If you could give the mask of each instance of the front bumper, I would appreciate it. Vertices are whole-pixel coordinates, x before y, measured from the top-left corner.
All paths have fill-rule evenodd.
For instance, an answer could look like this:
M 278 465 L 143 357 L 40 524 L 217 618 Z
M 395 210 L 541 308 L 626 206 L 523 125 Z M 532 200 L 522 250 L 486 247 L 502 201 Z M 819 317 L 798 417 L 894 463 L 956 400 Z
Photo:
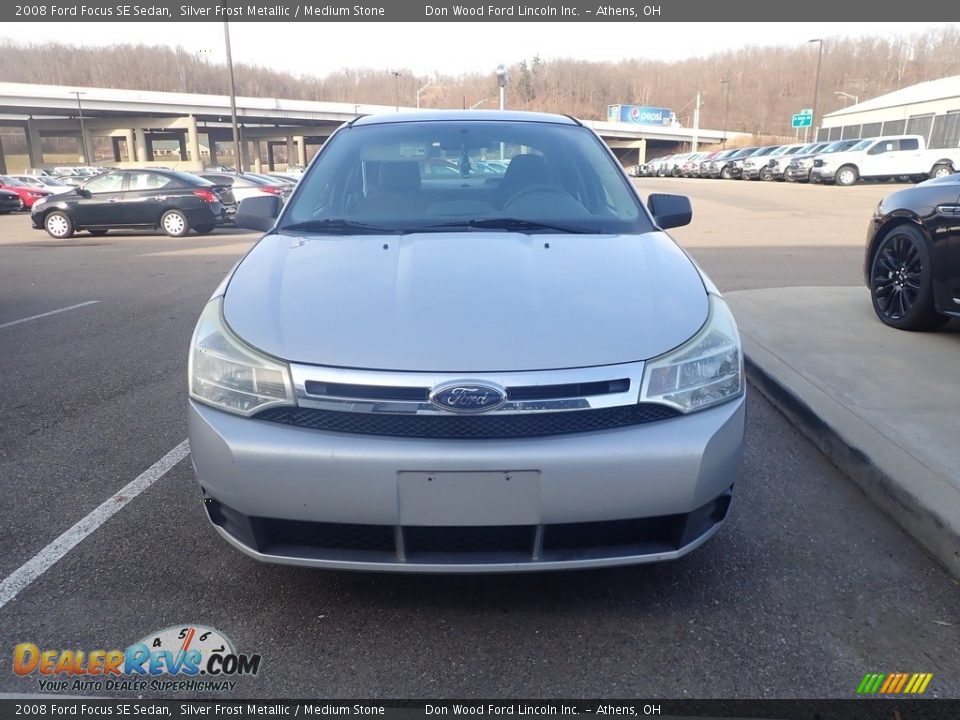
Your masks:
M 807 182 L 810 180 L 811 168 L 791 167 L 793 166 L 787 168 L 784 174 L 786 180 L 793 182 Z
M 574 435 L 502 440 L 447 440 L 356 435 L 321 431 L 231 415 L 191 401 L 188 415 L 191 454 L 209 517 L 220 534 L 238 549 L 261 561 L 328 568 L 412 572 L 504 572 L 613 566 L 675 559 L 698 547 L 718 530 L 728 508 L 731 488 L 739 476 L 743 449 L 744 397 L 713 409 L 641 425 Z
M 835 181 L 836 168 L 818 167 L 813 167 L 810 172 L 810 182 L 818 182 L 829 183 Z

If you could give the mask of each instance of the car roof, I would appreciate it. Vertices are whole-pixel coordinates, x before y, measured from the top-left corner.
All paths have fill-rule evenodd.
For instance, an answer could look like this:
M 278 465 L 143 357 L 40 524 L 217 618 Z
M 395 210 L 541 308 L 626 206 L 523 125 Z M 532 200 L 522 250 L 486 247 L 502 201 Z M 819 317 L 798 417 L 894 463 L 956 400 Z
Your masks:
M 534 122 L 573 125 L 580 125 L 579 121 L 569 116 L 545 113 L 517 111 L 465 110 L 432 110 L 430 111 L 394 113 L 362 116 L 349 124 L 353 126 L 362 126 L 382 124 L 411 122 L 454 121 L 492 121 L 515 122 Z

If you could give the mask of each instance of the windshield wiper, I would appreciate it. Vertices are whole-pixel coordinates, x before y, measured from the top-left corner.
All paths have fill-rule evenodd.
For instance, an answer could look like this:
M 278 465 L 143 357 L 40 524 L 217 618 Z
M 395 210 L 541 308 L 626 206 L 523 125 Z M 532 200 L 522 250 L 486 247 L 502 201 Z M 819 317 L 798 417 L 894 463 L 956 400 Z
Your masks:
M 404 231 L 394 228 L 378 226 L 342 218 L 332 218 L 328 219 L 304 221 L 283 226 L 277 229 L 281 231 L 330 231 L 345 234 L 396 234 Z
M 538 221 L 515 218 L 489 218 L 487 219 L 476 219 L 456 221 L 427 226 L 422 230 L 434 230 L 460 227 L 480 229 L 495 229 L 520 232 L 541 231 L 576 234 L 600 234 L 599 230 L 551 224 Z

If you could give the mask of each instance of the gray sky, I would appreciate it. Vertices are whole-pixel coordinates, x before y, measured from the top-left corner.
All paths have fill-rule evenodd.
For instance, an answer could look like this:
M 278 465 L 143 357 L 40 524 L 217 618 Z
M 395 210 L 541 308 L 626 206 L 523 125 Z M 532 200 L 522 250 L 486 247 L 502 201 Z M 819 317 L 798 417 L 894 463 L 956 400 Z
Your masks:
M 956 23 L 731 23 L 724 27 L 715 23 L 490 23 L 321 23 L 240 22 L 230 24 L 234 61 L 256 64 L 280 70 L 321 76 L 342 68 L 408 69 L 419 75 L 492 71 L 496 65 L 533 57 L 615 61 L 630 58 L 655 58 L 675 60 L 741 47 L 745 35 L 753 45 L 800 45 L 812 38 L 873 35 L 887 37 L 904 37 L 927 29 Z M 225 60 L 222 22 L 187 23 L 9 23 L 0 30 L 0 37 L 23 42 L 61 41 L 73 44 L 98 46 L 122 43 L 181 45 L 188 51 L 202 53 L 215 62 Z

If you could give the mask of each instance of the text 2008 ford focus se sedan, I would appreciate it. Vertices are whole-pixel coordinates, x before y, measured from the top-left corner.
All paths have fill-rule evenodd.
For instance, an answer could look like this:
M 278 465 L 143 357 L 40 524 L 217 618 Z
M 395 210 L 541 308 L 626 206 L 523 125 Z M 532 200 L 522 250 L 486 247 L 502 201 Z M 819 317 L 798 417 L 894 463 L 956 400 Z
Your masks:
M 741 345 L 734 318 L 713 285 L 663 230 L 690 222 L 690 201 L 672 195 L 650 195 L 645 208 L 617 161 L 595 133 L 568 116 L 472 111 L 361 118 L 344 126 L 329 139 L 282 210 L 274 197 L 243 201 L 236 224 L 268 231 L 245 256 L 203 309 L 190 351 L 189 437 L 194 465 L 211 522 L 227 541 L 258 560 L 328 568 L 420 572 L 501 572 L 595 567 L 677 559 L 714 535 L 725 517 L 741 464 L 744 427 L 744 382 Z

